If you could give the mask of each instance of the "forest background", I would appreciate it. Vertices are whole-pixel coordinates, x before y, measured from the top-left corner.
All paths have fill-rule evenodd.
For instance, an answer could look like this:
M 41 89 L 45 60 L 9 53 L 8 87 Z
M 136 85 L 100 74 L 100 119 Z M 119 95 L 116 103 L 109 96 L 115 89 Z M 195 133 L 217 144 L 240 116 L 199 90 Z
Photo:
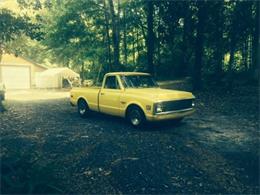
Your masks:
M 75 1 L 63 0 L 24 0 L 10 1 L 0 1 L 0 59 L 4 51 L 29 58 L 37 62 L 51 67 L 56 66 L 69 67 L 80 73 L 82 79 L 93 79 L 100 82 L 103 74 L 113 71 L 139 71 L 150 72 L 159 80 L 172 80 L 187 77 L 191 78 L 194 90 L 213 84 L 222 85 L 232 88 L 234 81 L 254 82 L 259 80 L 259 1 L 203 1 L 141 0 L 79 0 Z

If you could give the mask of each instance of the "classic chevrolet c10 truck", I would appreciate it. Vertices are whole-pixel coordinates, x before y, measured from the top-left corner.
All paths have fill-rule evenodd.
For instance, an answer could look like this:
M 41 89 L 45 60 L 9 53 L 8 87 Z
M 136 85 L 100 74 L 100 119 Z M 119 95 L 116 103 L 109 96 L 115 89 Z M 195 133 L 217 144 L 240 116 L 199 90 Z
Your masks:
M 114 72 L 105 74 L 102 84 L 102 87 L 96 87 L 74 88 L 71 90 L 70 97 L 70 101 L 72 105 L 77 106 L 79 115 L 83 117 L 89 116 L 89 111 L 95 111 L 107 114 L 126 118 L 134 127 L 142 126 L 147 121 L 156 121 L 174 119 L 178 121 L 194 112 L 194 100 L 195 98 L 192 93 L 182 91 L 161 89 L 153 79 L 151 75 L 146 73 L 132 72 Z

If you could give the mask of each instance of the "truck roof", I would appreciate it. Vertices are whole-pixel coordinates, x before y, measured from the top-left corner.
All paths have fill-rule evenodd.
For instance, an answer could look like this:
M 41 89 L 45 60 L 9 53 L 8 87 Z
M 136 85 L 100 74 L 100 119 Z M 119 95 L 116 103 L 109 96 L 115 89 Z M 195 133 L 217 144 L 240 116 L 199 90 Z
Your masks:
M 106 76 L 122 75 L 127 75 L 125 76 L 130 75 L 151 75 L 149 73 L 139 72 L 109 72 L 111 73 L 107 73 Z

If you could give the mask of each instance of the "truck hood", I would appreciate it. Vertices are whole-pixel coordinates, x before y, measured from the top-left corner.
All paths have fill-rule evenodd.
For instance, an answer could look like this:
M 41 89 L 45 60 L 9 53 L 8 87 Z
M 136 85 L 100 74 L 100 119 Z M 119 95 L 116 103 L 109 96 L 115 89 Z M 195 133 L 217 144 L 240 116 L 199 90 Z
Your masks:
M 136 89 L 126 89 L 126 93 L 130 93 L 131 94 L 149 98 L 151 98 L 156 101 L 166 101 L 173 100 L 186 99 L 190 99 L 195 98 L 192 93 L 183 91 L 175 90 L 170 90 L 158 88 L 140 88 Z

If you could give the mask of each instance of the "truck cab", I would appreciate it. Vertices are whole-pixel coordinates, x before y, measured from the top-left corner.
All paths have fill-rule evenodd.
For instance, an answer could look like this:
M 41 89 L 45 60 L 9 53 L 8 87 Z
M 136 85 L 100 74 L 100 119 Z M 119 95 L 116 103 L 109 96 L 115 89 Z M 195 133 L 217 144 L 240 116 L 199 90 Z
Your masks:
M 194 101 L 195 97 L 189 92 L 161 89 L 157 83 L 154 80 L 150 74 L 137 72 L 115 72 L 113 73 L 107 73 L 104 77 L 101 87 L 76 88 L 71 90 L 71 98 L 70 100 L 72 105 L 77 105 L 79 114 L 83 117 L 88 116 L 88 111 L 95 111 L 107 114 L 126 118 L 133 126 L 139 126 L 143 124 L 147 121 L 156 121 L 174 119 L 179 120 L 186 116 L 191 115 L 194 111 Z

